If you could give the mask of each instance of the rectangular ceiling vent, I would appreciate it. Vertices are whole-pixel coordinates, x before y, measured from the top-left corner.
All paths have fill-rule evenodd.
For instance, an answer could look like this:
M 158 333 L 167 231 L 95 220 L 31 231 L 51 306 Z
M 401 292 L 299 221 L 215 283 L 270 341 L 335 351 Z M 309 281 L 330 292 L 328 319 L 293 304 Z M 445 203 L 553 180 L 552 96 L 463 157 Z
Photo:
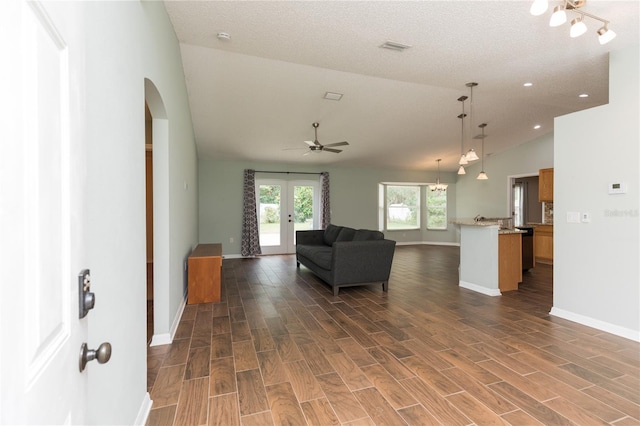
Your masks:
M 378 47 L 382 48 L 397 51 L 403 51 L 413 46 L 401 43 L 388 40 Z

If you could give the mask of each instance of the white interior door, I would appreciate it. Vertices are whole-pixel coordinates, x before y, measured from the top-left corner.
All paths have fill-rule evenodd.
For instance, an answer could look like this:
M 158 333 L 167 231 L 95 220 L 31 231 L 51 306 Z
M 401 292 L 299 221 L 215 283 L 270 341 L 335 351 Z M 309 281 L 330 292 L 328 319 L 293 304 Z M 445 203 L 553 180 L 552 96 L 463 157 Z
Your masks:
M 4 58 L 2 89 L 2 117 L 8 120 L 1 126 L 0 159 L 0 320 L 1 330 L 0 369 L 0 424 L 84 424 L 87 374 L 79 371 L 80 345 L 86 340 L 88 318 L 79 319 L 78 272 L 85 267 L 86 258 L 82 232 L 86 222 L 83 206 L 84 156 L 80 135 L 82 128 L 79 82 L 82 78 L 77 34 L 72 9 L 60 4 L 4 0 L 0 5 L 0 24 L 4 34 L 1 46 Z
M 317 181 L 256 180 L 256 187 L 261 249 L 263 254 L 276 254 L 295 253 L 295 234 L 297 230 L 317 229 L 319 225 L 319 186 Z

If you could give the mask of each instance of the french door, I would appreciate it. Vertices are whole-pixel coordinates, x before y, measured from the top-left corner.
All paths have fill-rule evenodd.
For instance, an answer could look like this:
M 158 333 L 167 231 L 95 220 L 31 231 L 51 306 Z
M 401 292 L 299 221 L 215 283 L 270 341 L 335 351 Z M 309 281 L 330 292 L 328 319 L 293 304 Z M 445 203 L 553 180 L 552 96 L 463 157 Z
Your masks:
M 258 211 L 260 243 L 263 254 L 282 254 L 295 252 L 295 234 L 297 230 L 319 229 L 319 186 L 317 181 L 256 180 L 256 192 Z

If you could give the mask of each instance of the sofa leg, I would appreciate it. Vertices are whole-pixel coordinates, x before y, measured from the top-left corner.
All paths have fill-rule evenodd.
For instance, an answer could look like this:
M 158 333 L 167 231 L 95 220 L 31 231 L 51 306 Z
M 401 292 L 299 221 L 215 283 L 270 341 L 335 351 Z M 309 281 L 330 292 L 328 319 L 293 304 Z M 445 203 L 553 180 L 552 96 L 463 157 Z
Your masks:
M 382 282 L 382 287 L 384 292 L 387 292 L 388 290 L 388 282 L 384 281 L 386 282 Z
M 333 289 L 333 296 L 338 296 L 339 288 L 338 286 L 334 286 Z

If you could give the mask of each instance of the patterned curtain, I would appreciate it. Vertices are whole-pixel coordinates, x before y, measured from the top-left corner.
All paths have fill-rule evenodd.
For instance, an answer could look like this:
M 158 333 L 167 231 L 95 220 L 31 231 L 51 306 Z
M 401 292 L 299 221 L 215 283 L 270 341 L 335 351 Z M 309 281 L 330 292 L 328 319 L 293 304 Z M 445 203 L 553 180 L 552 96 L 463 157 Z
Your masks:
M 321 188 L 320 207 L 320 224 L 322 229 L 326 229 L 331 222 L 330 211 L 330 187 L 329 172 L 322 172 L 320 175 Z
M 244 169 L 243 199 L 243 215 L 241 245 L 241 256 L 253 256 L 261 254 L 259 238 L 259 232 L 257 212 L 256 202 L 255 181 L 255 170 L 249 169 Z

